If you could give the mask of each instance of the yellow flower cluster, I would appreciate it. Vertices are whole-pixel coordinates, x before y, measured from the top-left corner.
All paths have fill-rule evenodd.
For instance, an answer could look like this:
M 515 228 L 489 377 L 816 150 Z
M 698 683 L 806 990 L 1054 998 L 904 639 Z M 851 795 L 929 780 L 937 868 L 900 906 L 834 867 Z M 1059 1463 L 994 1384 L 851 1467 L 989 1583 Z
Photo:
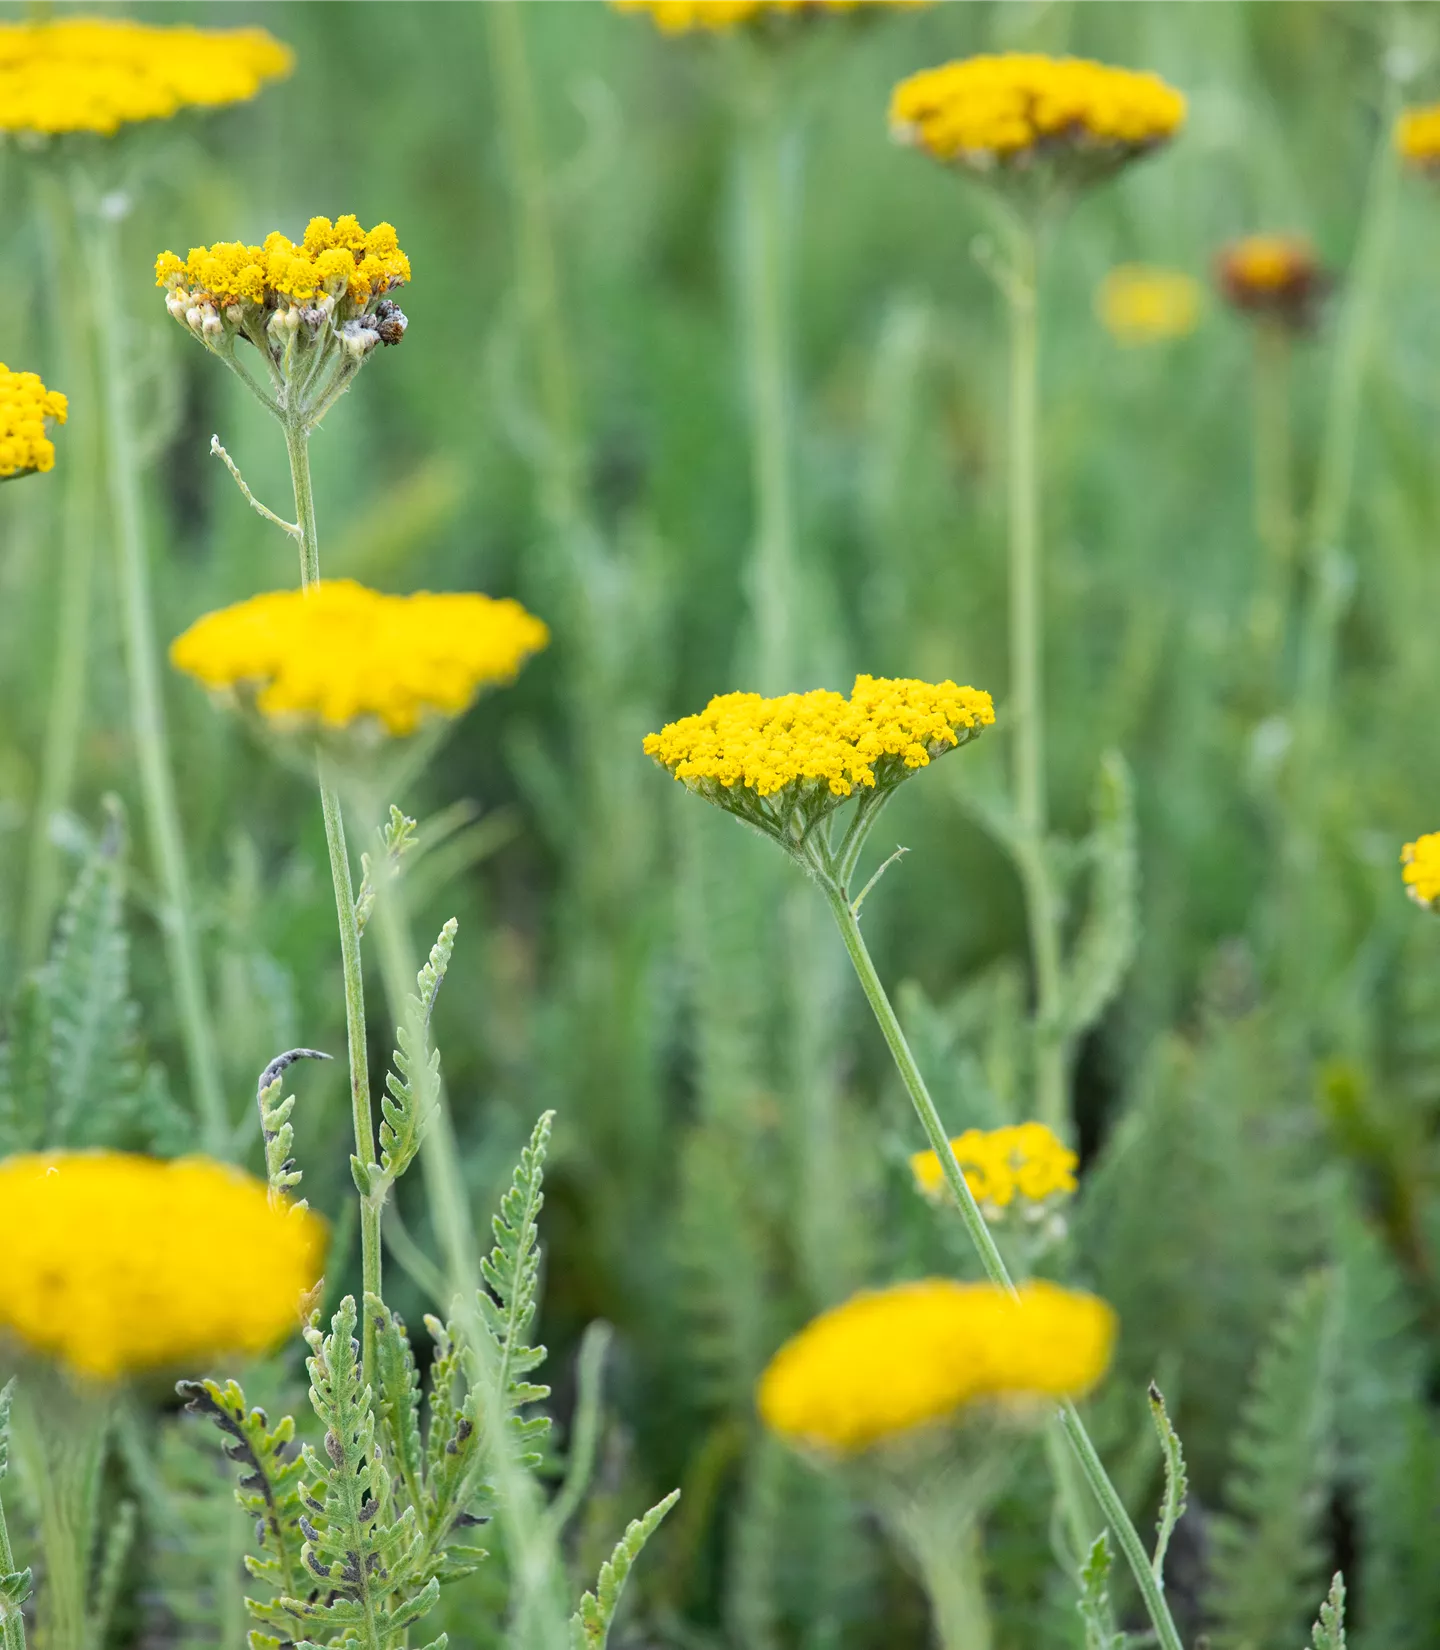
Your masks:
M 265 1184 L 226 1165 L 200 1158 L 164 1162 L 127 1153 L 62 1153 L 13 1157 L 0 1162 L 0 1336 L 11 1335 L 32 1353 L 54 1357 L 87 1376 L 104 1380 L 228 1352 L 263 1353 L 296 1327 L 302 1298 L 316 1282 L 324 1262 L 325 1223 L 307 1209 L 272 1207 Z
M 1433 909 L 1435 901 L 1440 900 L 1440 832 L 1423 835 L 1413 842 L 1405 844 L 1401 852 L 1402 874 L 1407 894 L 1418 904 L 1427 909 Z
M 547 627 L 513 600 L 495 600 L 476 593 L 389 596 L 344 579 L 324 582 L 310 590 L 265 593 L 203 617 L 171 645 L 171 662 L 209 687 L 253 693 L 255 706 L 264 717 L 280 722 L 318 723 L 334 729 L 374 721 L 395 737 L 413 733 L 427 716 L 455 717 L 465 711 L 483 686 L 511 681 L 525 660 L 548 643 Z
M 1300 331 L 1314 323 L 1317 308 L 1330 282 L 1319 264 L 1313 244 L 1302 235 L 1258 234 L 1238 239 L 1222 249 L 1216 264 L 1217 284 L 1229 303 L 1242 312 L 1280 322 Z
M 333 222 L 324 216 L 312 218 L 299 245 L 277 230 L 270 233 L 261 246 L 221 242 L 209 247 L 192 248 L 186 260 L 167 250 L 156 260 L 156 284 L 196 302 L 207 302 L 219 310 L 230 305 L 252 304 L 273 307 L 280 298 L 303 303 L 326 295 L 336 299 L 347 296 L 360 305 L 410 280 L 410 261 L 399 245 L 395 228 L 383 222 L 366 231 L 355 216 L 346 213 Z
M 1096 310 L 1107 331 L 1122 345 L 1140 345 L 1186 336 L 1195 330 L 1200 318 L 1203 296 L 1198 282 L 1182 272 L 1136 264 L 1123 264 L 1110 270 L 1100 284 L 1096 298 Z
M 184 107 L 212 107 L 252 99 L 267 81 L 287 75 L 293 66 L 293 53 L 261 29 L 220 30 L 150 26 L 127 19 L 86 17 L 44 22 L 0 24 L 0 130 L 51 135 L 78 132 L 112 135 L 124 123 L 170 118 Z
M 934 0 L 611 0 L 612 7 L 621 12 L 637 12 L 649 15 L 661 31 L 668 34 L 680 34 L 699 29 L 722 31 L 738 25 L 777 16 L 811 16 L 852 12 L 858 9 L 913 9 L 930 4 Z
M 892 132 L 901 140 L 922 148 L 939 160 L 987 170 L 998 164 L 1020 164 L 1049 149 L 1097 151 L 1114 160 L 1151 148 L 1173 136 L 1185 119 L 1186 99 L 1155 74 L 1112 67 L 1087 60 L 1015 53 L 971 57 L 915 74 L 894 88 L 890 113 Z
M 1090 1389 L 1108 1368 L 1115 1332 L 1114 1312 L 1098 1298 L 1038 1281 L 1023 1285 L 1016 1300 L 993 1285 L 930 1279 L 861 1294 L 815 1319 L 776 1354 L 760 1380 L 756 1399 L 765 1426 L 793 1443 L 839 1453 L 854 1453 L 928 1423 L 950 1419 L 972 1404 L 1078 1397 Z
M 1408 108 L 1400 112 L 1395 131 L 1396 147 L 1402 158 L 1409 163 L 1424 168 L 1430 168 L 1440 164 L 1440 104 Z
M 769 698 L 747 692 L 713 697 L 704 712 L 673 722 L 645 739 L 644 750 L 678 779 L 699 787 L 740 788 L 764 799 L 790 787 L 824 786 L 834 797 L 849 797 L 856 786 L 875 787 L 877 780 L 892 781 L 973 737 L 995 720 L 990 694 L 948 681 L 939 684 L 859 675 L 850 696 L 827 690 Z
M 1005 1210 L 1018 1197 L 1030 1206 L 1075 1192 L 1078 1157 L 1044 1124 L 1034 1121 L 989 1131 L 972 1129 L 951 1140 L 951 1147 L 975 1200 L 988 1212 Z M 912 1156 L 911 1166 L 918 1188 L 929 1198 L 940 1200 L 947 1194 L 939 1156 L 931 1149 Z
M 55 446 L 46 434 L 45 419 L 52 418 L 64 425 L 68 414 L 68 403 L 65 394 L 47 390 L 39 376 L 31 372 L 14 372 L 0 362 L 0 481 L 36 471 L 44 472 L 54 468 Z

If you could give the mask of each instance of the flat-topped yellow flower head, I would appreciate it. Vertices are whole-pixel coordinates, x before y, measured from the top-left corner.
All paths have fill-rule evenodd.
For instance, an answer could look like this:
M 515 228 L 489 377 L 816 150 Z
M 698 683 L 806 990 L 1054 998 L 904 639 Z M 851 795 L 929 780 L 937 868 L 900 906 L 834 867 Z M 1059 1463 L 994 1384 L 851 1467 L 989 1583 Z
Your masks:
M 1017 1300 L 993 1285 L 930 1279 L 860 1294 L 815 1319 L 776 1354 L 760 1379 L 756 1398 L 761 1419 L 771 1431 L 799 1446 L 836 1454 L 852 1454 L 903 1436 L 920 1427 L 961 1418 L 976 1405 L 1017 1415 L 1043 1401 L 1080 1397 L 1097 1383 L 1108 1367 L 1115 1335 L 1114 1312 L 1098 1298 L 1037 1281 L 1022 1286 Z
M 951 1140 L 951 1147 L 971 1192 L 988 1218 L 997 1219 L 1017 1205 L 1033 1218 L 1045 1212 L 1054 1202 L 1075 1192 L 1078 1156 L 1045 1125 L 1034 1121 L 987 1131 L 972 1129 Z M 948 1192 L 939 1159 L 933 1149 L 912 1155 L 911 1166 L 918 1189 L 932 1200 L 941 1201 Z
M 0 1161 L 0 1344 L 8 1338 L 33 1355 L 54 1358 L 87 1377 L 108 1381 L 135 1372 L 195 1362 L 226 1352 L 262 1354 L 298 1327 L 302 1301 L 320 1277 L 326 1242 L 325 1223 L 307 1209 L 272 1205 L 265 1184 L 227 1165 L 201 1158 L 166 1161 L 112 1151 L 21 1155 Z
M 1082 59 L 1015 53 L 966 58 L 915 74 L 895 86 L 890 107 L 891 131 L 898 140 L 921 149 L 940 161 L 992 178 L 1047 169 L 1059 180 L 1077 183 L 1099 177 L 1168 141 L 1182 126 L 1187 108 L 1183 95 L 1153 73 L 1117 68 Z
M 1440 169 L 1440 104 L 1407 108 L 1401 111 L 1396 124 L 1394 137 L 1397 151 L 1406 163 L 1420 170 L 1429 172 Z
M 1198 325 L 1202 309 L 1202 291 L 1197 280 L 1179 271 L 1136 264 L 1123 264 L 1107 272 L 1096 294 L 1096 310 L 1107 331 L 1119 342 L 1128 346 L 1151 344 L 1190 335 Z
M 1407 895 L 1426 910 L 1435 910 L 1440 899 L 1440 832 L 1423 835 L 1416 840 L 1404 845 L 1401 855 L 1403 881 Z
M 345 579 L 322 582 L 309 590 L 266 593 L 202 617 L 171 645 L 171 662 L 212 689 L 236 694 L 269 722 L 300 729 L 373 731 L 400 738 L 415 733 L 427 720 L 455 718 L 464 712 L 483 688 L 512 681 L 524 662 L 548 643 L 547 627 L 516 602 L 470 593 L 390 596 Z
M 47 418 L 63 425 L 68 417 L 68 403 L 65 394 L 47 389 L 39 376 L 32 372 L 15 372 L 0 362 L 0 481 L 15 479 L 24 475 L 52 470 L 55 460 L 55 449 L 46 429 Z
M 294 54 L 262 29 L 208 30 L 185 26 L 153 26 L 122 18 L 83 17 L 0 24 L 0 131 L 51 136 L 77 132 L 111 136 L 126 124 L 171 118 L 185 108 L 210 108 L 252 99 L 266 82 L 289 74 Z
M 1309 330 L 1316 321 L 1318 308 L 1330 285 L 1330 279 L 1320 265 L 1313 245 L 1305 236 L 1273 233 L 1245 236 L 1224 246 L 1216 261 L 1216 282 L 1228 303 L 1243 314 L 1297 331 Z
M 912 10 L 928 5 L 934 0 L 610 0 L 616 11 L 647 14 L 662 32 L 673 35 L 698 31 L 723 32 L 739 26 L 797 18 L 809 19 L 860 12 L 869 15 L 885 10 Z

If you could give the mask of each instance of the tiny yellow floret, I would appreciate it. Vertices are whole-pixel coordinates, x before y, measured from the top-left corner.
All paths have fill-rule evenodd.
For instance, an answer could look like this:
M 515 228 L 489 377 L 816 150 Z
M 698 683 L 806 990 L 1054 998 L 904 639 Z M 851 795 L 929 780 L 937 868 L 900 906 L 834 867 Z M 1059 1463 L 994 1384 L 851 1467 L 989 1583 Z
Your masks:
M 32 372 L 15 372 L 0 362 L 0 481 L 35 472 L 48 472 L 55 464 L 55 448 L 46 431 L 46 418 L 63 425 L 68 417 L 68 403 L 65 394 L 48 390 L 38 375 Z
M 1395 131 L 1395 146 L 1404 161 L 1421 169 L 1430 170 L 1440 165 L 1440 104 L 1402 109 L 1397 121 Z
M 782 17 L 812 17 L 863 11 L 916 9 L 929 4 L 934 0 L 610 0 L 616 11 L 647 14 L 665 34 L 681 34 L 697 30 L 724 31 L 739 25 L 760 22 Z
M 894 87 L 890 110 L 891 131 L 898 140 L 923 149 L 938 160 L 982 172 L 1026 166 L 1045 156 L 1083 155 L 1106 166 L 1115 165 L 1173 138 L 1185 119 L 1185 97 L 1153 73 L 1118 68 L 1083 59 L 1012 53 L 976 56 L 917 73 Z
M 109 136 L 128 123 L 170 118 L 186 107 L 209 108 L 252 99 L 266 82 L 289 74 L 294 54 L 262 29 L 209 30 L 186 26 L 153 26 L 122 18 L 80 18 L 0 24 L 0 130 L 47 135 L 80 132 Z
M 1124 264 L 1111 269 L 1102 280 L 1096 296 L 1096 311 L 1107 331 L 1119 342 L 1126 345 L 1141 345 L 1187 336 L 1195 330 L 1202 311 L 1202 288 L 1191 276 L 1178 271 L 1137 264 Z
M 1410 898 L 1427 910 L 1433 910 L 1440 899 L 1440 832 L 1423 835 L 1416 840 L 1405 844 L 1401 852 L 1402 874 L 1406 891 Z
M 117 1152 L 60 1152 L 10 1157 L 0 1163 L 0 1342 L 9 1335 L 32 1354 L 54 1358 L 87 1377 L 109 1381 L 131 1372 L 188 1364 L 227 1352 L 256 1354 L 269 1350 L 298 1326 L 302 1302 L 321 1274 L 326 1242 L 325 1223 L 308 1209 L 272 1205 L 265 1184 L 230 1166 L 201 1157 L 167 1161 Z
M 273 309 L 289 301 L 308 303 L 326 297 L 362 305 L 410 281 L 412 268 L 392 225 L 382 222 L 367 232 L 349 213 L 332 222 L 327 217 L 312 218 L 299 245 L 277 230 L 270 233 L 261 246 L 229 241 L 191 249 L 184 260 L 172 251 L 161 252 L 156 261 L 156 284 L 179 297 L 182 315 L 189 305 L 206 305 L 218 312 L 231 305 L 253 305 Z
M 770 1430 L 795 1444 L 842 1455 L 861 1451 L 924 1425 L 957 1418 L 972 1405 L 991 1403 L 1012 1411 L 1038 1401 L 1080 1397 L 1097 1383 L 1109 1365 L 1116 1322 L 1111 1308 L 1098 1298 L 1043 1282 L 1023 1284 L 1017 1300 L 993 1285 L 929 1279 L 860 1294 L 815 1319 L 776 1354 L 758 1382 L 759 1416 Z
M 511 682 L 525 660 L 548 644 L 548 628 L 512 599 L 497 600 L 476 593 L 385 595 L 344 579 L 324 582 L 308 591 L 289 590 L 263 594 L 202 617 L 171 645 L 171 663 L 213 689 L 237 691 L 251 698 L 260 715 L 282 724 L 308 724 L 337 729 L 357 724 L 378 724 L 388 735 L 409 736 L 429 717 L 453 718 L 463 713 L 483 687 Z
M 1004 1211 L 1018 1199 L 1033 1209 L 1075 1191 L 1078 1156 L 1038 1120 L 988 1131 L 972 1129 L 951 1140 L 951 1149 L 976 1200 L 989 1216 Z M 933 1149 L 914 1154 L 910 1161 L 918 1189 L 933 1200 L 944 1199 L 947 1189 L 940 1161 Z

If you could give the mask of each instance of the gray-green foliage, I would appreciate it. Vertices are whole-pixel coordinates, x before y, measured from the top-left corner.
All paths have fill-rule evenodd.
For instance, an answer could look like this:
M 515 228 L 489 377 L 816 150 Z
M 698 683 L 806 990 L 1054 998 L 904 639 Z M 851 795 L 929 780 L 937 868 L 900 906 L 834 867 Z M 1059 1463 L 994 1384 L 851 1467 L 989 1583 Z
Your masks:
M 24 1650 L 25 1638 L 22 1610 L 32 1588 L 32 1574 L 29 1568 L 15 1569 L 5 1518 L 3 1502 L 0 1502 L 0 1645 L 5 1650 Z M 0 1481 L 4 1480 L 8 1471 L 10 1411 L 15 1384 L 13 1380 L 0 1389 Z
M 1139 862 L 1132 780 L 1120 752 L 1111 751 L 1103 759 L 1095 784 L 1092 831 L 1082 846 L 1082 859 L 1088 864 L 1090 884 L 1086 916 L 1077 933 L 1067 962 L 1061 1016 L 1064 1037 L 1072 1041 L 1084 1035 L 1100 1018 L 1118 992 L 1136 951 L 1139 922 Z
M 1161 1448 L 1164 1473 L 1164 1486 L 1152 1563 L 1155 1577 L 1163 1582 L 1165 1556 L 1175 1528 L 1187 1508 L 1188 1478 L 1181 1441 L 1170 1419 L 1163 1396 L 1158 1386 L 1153 1382 L 1149 1385 L 1148 1396 L 1152 1417 Z
M 573 1650 L 605 1650 L 612 1622 L 631 1570 L 646 1543 L 679 1498 L 679 1490 L 670 1493 L 641 1517 L 630 1523 L 609 1560 L 601 1567 L 595 1592 L 585 1592 L 571 1623 Z
M 1116 1628 L 1110 1592 L 1110 1578 L 1112 1562 L 1107 1534 L 1103 1533 L 1094 1542 L 1080 1573 L 1081 1594 L 1077 1605 L 1085 1631 L 1085 1650 L 1122 1650 L 1126 1639 Z
M 379 1130 L 381 1186 L 388 1188 L 405 1173 L 417 1153 L 439 1080 L 440 1053 L 429 1045 L 428 1036 L 434 1005 L 453 951 L 458 924 L 453 917 L 446 922 L 417 977 L 417 993 L 408 999 L 409 1018 L 397 1026 L 397 1047 L 392 1057 L 394 1069 L 386 1074 L 385 1090 L 381 1097 L 382 1117 Z
M 1346 1650 L 1347 1643 L 1345 1627 L 1345 1602 L 1346 1592 L 1343 1575 L 1338 1571 L 1334 1576 L 1325 1602 L 1321 1605 L 1318 1617 L 1313 1629 L 1313 1650 Z

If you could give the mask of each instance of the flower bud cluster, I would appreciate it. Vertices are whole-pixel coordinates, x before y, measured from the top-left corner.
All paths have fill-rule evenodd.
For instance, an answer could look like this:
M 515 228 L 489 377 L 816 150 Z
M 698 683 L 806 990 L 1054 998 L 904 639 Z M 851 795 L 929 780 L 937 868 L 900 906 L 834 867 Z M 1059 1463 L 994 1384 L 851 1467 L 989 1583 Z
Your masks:
M 0 362 L 0 481 L 32 473 L 50 471 L 55 463 L 55 447 L 46 432 L 45 422 L 48 417 L 63 425 L 68 416 L 68 403 L 65 394 L 48 390 L 38 375 L 32 372 L 14 372 Z

